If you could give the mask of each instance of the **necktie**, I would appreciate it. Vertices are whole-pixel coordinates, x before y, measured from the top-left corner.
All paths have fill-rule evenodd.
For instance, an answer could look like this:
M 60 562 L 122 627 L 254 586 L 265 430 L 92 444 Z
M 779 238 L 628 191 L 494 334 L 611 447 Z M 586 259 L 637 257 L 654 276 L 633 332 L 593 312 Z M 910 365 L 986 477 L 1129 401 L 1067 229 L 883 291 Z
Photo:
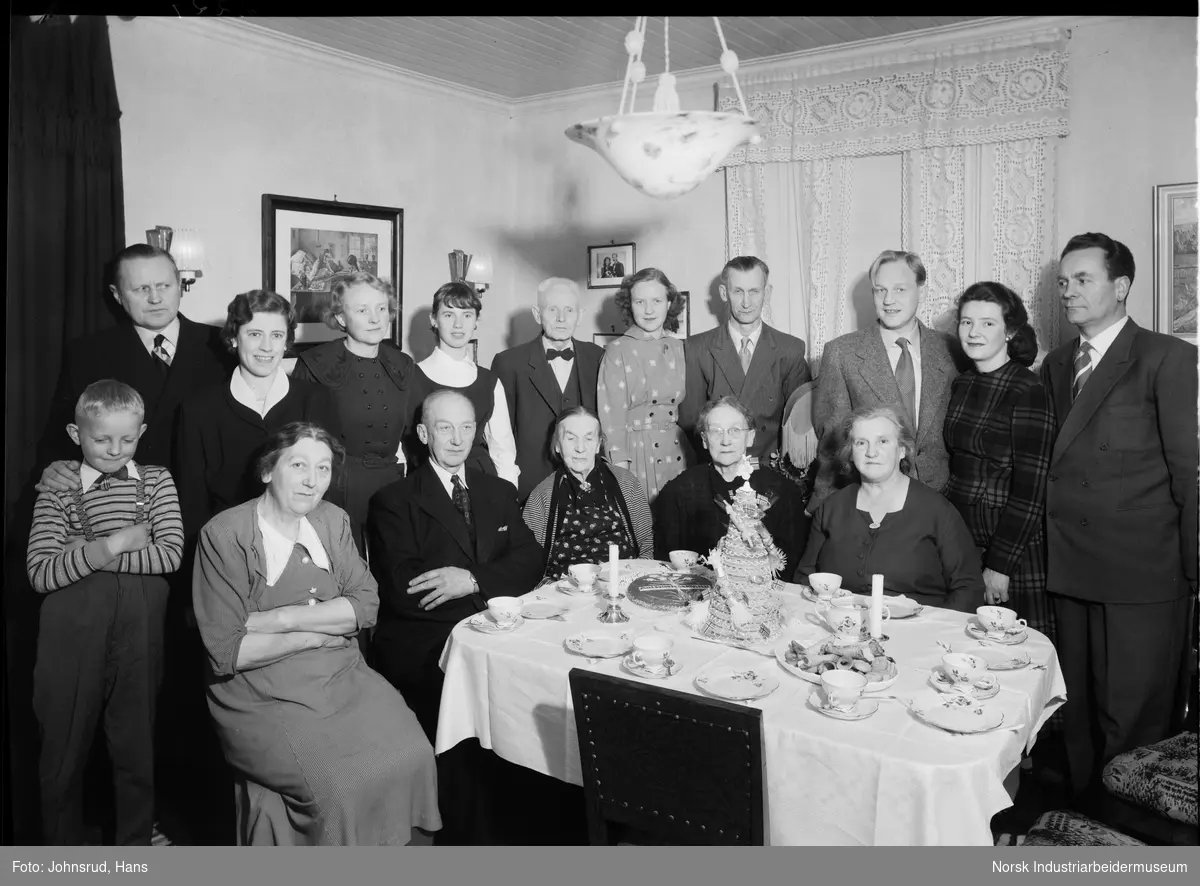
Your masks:
M 551 350 L 547 352 L 548 361 L 558 358 L 568 362 L 574 359 L 574 351 L 570 348 L 566 348 L 561 350 Z
M 452 499 L 455 506 L 463 517 L 469 528 L 473 531 L 473 523 L 470 498 L 467 488 L 463 484 L 459 475 L 455 473 L 452 477 Z
M 744 374 L 748 373 L 752 357 L 751 341 L 749 337 L 743 337 L 740 352 L 740 359 Z
M 901 354 L 896 369 L 895 374 L 901 397 L 901 401 L 915 432 L 916 424 L 916 395 L 915 372 L 911 355 L 909 349 L 909 341 L 903 337 L 899 337 L 896 342 L 901 349 Z
M 153 346 L 152 354 L 159 362 L 159 370 L 165 376 L 171 363 L 171 358 L 165 347 L 166 337 L 160 333 L 155 336 Z
M 1091 355 L 1093 348 L 1088 342 L 1081 340 L 1074 360 L 1073 369 L 1072 402 L 1076 400 L 1093 370 Z

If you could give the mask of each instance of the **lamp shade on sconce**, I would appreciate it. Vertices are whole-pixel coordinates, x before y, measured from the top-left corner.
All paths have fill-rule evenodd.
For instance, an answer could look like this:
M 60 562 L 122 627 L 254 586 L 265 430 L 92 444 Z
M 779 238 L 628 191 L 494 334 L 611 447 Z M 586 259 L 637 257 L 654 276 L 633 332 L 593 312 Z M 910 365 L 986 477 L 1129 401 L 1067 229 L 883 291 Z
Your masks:
M 181 278 L 195 279 L 203 276 L 202 269 L 204 261 L 204 246 L 196 230 L 184 228 L 175 230 L 171 239 L 170 252 L 180 272 Z
M 487 286 L 492 283 L 494 269 L 491 256 L 485 253 L 471 255 L 470 264 L 465 276 L 466 281 L 481 286 Z

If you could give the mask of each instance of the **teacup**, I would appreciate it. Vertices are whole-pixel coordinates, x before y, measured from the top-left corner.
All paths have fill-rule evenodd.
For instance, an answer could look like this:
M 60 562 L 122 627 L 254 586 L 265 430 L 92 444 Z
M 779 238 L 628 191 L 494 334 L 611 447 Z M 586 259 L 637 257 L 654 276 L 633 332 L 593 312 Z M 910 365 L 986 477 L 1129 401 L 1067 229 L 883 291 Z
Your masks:
M 1008 608 L 996 606 L 983 606 L 977 608 L 976 613 L 981 626 L 989 633 L 1000 634 L 1018 631 L 1027 627 L 1027 620 L 1018 618 L 1014 610 Z
M 829 627 L 837 634 L 843 637 L 856 639 L 860 637 L 865 626 L 869 626 L 870 613 L 869 606 L 854 601 L 850 598 L 835 598 L 823 605 L 821 616 Z M 890 617 L 890 612 L 885 605 L 882 609 L 882 620 L 887 621 Z
M 697 552 L 688 550 L 677 550 L 669 552 L 669 558 L 672 565 L 677 571 L 685 571 L 696 565 L 699 562 L 700 556 Z
M 942 657 L 941 670 L 946 679 L 955 684 L 957 688 L 964 691 L 976 686 L 983 688 L 991 688 L 997 681 L 995 675 L 988 673 L 987 662 L 983 659 L 967 653 L 949 653 Z
M 822 600 L 830 600 L 841 587 L 842 578 L 839 574 L 830 573 L 812 573 L 809 577 L 809 585 L 817 597 Z
M 568 567 L 568 574 L 573 582 L 581 588 L 586 588 L 591 587 L 595 583 L 600 571 L 600 566 L 589 564 L 573 564 Z
M 867 685 L 867 678 L 857 671 L 836 669 L 827 671 L 821 675 L 821 681 L 828 707 L 843 713 L 853 712 Z
M 508 596 L 501 596 L 488 599 L 488 611 L 492 618 L 498 626 L 505 627 L 514 624 L 520 614 L 522 602 L 519 598 Z
M 634 664 L 652 671 L 658 671 L 663 669 L 665 660 L 674 644 L 673 638 L 660 633 L 642 635 L 635 638 L 630 658 Z

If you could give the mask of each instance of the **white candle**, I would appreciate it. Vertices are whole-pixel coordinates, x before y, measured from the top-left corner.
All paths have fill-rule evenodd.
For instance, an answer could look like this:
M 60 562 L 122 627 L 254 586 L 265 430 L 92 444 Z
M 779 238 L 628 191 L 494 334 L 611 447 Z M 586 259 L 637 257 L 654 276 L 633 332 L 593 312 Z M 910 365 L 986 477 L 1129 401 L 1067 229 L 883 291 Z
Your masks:
M 870 637 L 877 639 L 882 636 L 882 618 L 884 591 L 884 576 L 880 574 L 872 574 L 872 589 L 869 621 Z
M 618 596 L 619 557 L 619 546 L 615 544 L 609 544 L 609 594 L 612 596 Z

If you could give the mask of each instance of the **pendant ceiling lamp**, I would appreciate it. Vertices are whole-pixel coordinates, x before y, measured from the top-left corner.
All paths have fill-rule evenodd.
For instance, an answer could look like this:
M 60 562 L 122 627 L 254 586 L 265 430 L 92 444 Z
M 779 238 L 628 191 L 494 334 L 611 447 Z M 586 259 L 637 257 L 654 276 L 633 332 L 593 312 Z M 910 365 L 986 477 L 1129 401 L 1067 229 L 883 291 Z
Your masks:
M 681 111 L 673 74 L 669 70 L 669 17 L 664 20 L 664 71 L 658 78 L 651 112 L 634 112 L 638 86 L 647 76 L 641 57 L 645 42 L 647 17 L 639 16 L 625 40 L 628 60 L 618 114 L 580 123 L 565 130 L 568 138 L 594 149 L 634 188 L 654 198 L 673 198 L 693 190 L 723 162 L 731 152 L 742 145 L 762 141 L 754 120 L 749 116 L 736 73 L 739 63 L 736 53 L 728 49 L 718 18 L 713 18 L 722 50 L 719 64 L 732 77 L 742 112 Z

